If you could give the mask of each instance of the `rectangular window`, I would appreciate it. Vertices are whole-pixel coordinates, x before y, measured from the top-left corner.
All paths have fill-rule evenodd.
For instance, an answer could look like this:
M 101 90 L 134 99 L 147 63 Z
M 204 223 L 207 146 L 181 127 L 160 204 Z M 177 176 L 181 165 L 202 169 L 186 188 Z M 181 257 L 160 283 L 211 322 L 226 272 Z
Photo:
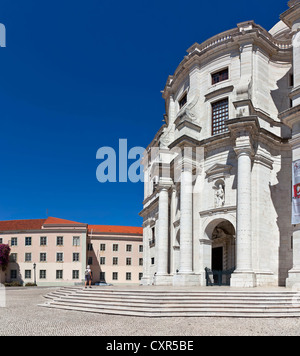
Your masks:
M 216 84 L 218 83 L 229 79 L 229 73 L 228 68 L 227 68 L 223 70 L 212 74 L 212 85 Z
M 63 237 L 62 236 L 58 236 L 57 239 L 57 246 L 63 246 Z
M 126 265 L 131 265 L 131 258 L 126 258 Z
M 25 279 L 31 279 L 31 270 L 25 270 Z
M 9 261 L 13 263 L 17 262 L 17 253 L 11 253 L 9 257 Z
M 100 272 L 100 281 L 105 281 L 105 272 Z
M 40 253 L 40 262 L 46 262 L 47 261 L 47 257 L 46 253 Z
M 151 243 L 153 246 L 155 243 L 155 237 L 156 239 L 155 232 L 155 227 L 152 227 L 151 232 L 152 236 Z
M 105 265 L 105 257 L 100 257 L 100 265 Z
M 113 272 L 112 275 L 112 279 L 114 280 L 118 280 L 118 272 Z
M 143 266 L 143 258 L 139 258 L 139 266 Z
M 40 246 L 46 246 L 47 244 L 47 237 L 43 236 L 41 237 L 40 238 Z
M 127 272 L 126 275 L 126 280 L 131 280 L 131 272 Z
M 32 257 L 31 253 L 25 253 L 25 262 L 31 262 L 31 255 Z
M 17 242 L 17 238 L 15 237 L 11 239 L 11 246 L 17 246 L 18 245 Z
M 4 243 L 3 242 L 3 238 L 0 238 L 0 244 Z
M 56 254 L 56 262 L 63 262 L 63 253 L 59 252 L 57 253 Z
M 93 265 L 93 258 L 92 257 L 88 257 L 88 265 Z
M 56 279 L 63 279 L 63 270 L 56 270 Z
M 294 86 L 294 75 L 292 74 L 290 74 L 289 79 L 289 86 L 292 87 Z
M 113 250 L 114 252 L 118 252 L 118 244 L 113 244 Z
M 118 265 L 118 257 L 113 257 L 113 265 Z
M 30 237 L 25 237 L 25 246 L 31 246 L 32 242 L 32 238 Z
M 139 280 L 141 280 L 143 276 L 143 273 L 139 273 Z
M 104 244 L 100 244 L 100 251 L 105 251 L 106 249 L 106 245 Z
M 179 105 L 180 109 L 184 107 L 187 102 L 187 94 L 185 94 L 179 101 Z
M 229 109 L 228 98 L 227 98 L 212 104 L 212 135 L 223 133 L 228 131 L 228 129 L 226 125 L 226 120 L 230 119 L 229 118 Z
M 132 245 L 126 245 L 126 252 L 132 252 Z
M 93 244 L 92 243 L 88 243 L 87 248 L 88 251 L 93 251 Z
M 73 253 L 73 262 L 79 262 L 79 253 Z
M 141 252 L 142 254 L 143 250 L 143 245 L 139 245 L 139 252 Z
M 17 270 L 11 270 L 10 273 L 10 278 L 13 279 L 17 279 Z
M 40 275 L 40 279 L 46 279 L 46 270 L 40 270 L 39 277 Z
M 74 236 L 73 239 L 73 246 L 80 246 L 80 237 L 76 236 Z
M 72 278 L 75 279 L 79 279 L 79 270 L 73 270 L 72 273 Z

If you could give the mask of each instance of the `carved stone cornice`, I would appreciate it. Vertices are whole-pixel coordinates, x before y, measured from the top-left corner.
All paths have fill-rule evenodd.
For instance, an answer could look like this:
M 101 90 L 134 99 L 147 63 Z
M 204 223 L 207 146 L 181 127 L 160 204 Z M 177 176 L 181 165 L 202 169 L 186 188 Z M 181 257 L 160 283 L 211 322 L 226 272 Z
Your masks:
M 299 19 L 300 15 L 300 4 L 299 0 L 292 0 L 288 3 L 290 8 L 287 10 L 282 14 L 281 14 L 280 18 L 288 27 L 292 28 L 295 22 Z
M 295 124 L 300 122 L 300 105 L 297 105 L 279 114 L 279 117 L 283 123 L 292 129 Z
M 217 179 L 223 178 L 225 179 L 231 176 L 230 175 L 230 174 L 232 167 L 231 165 L 218 164 L 214 164 L 212 167 L 205 172 L 206 174 L 206 178 L 208 178 L 208 182 L 211 182 Z

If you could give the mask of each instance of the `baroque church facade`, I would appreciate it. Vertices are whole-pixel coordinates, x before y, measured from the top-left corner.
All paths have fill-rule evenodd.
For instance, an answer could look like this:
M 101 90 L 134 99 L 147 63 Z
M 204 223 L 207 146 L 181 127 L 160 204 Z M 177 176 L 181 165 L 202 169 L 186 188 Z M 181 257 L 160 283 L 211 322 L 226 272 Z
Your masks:
M 209 279 L 209 271 L 231 271 L 230 282 L 231 287 L 290 286 L 300 282 L 300 226 L 292 224 L 292 162 L 300 158 L 300 0 L 293 0 L 288 3 L 288 10 L 280 16 L 280 21 L 269 32 L 252 21 L 239 23 L 236 28 L 215 36 L 201 44 L 196 43 L 191 47 L 173 75 L 169 77 L 163 92 L 166 107 L 165 122 L 147 148 L 143 160 L 145 179 L 143 209 L 140 214 L 143 218 L 144 267 L 142 283 L 146 285 L 205 286 L 209 282 L 218 282 L 215 276 Z

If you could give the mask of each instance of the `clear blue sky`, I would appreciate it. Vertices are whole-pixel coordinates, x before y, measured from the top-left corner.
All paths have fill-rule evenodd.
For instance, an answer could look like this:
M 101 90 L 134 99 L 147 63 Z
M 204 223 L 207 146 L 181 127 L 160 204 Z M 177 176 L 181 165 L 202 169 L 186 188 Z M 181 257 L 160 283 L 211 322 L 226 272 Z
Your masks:
M 269 30 L 277 21 L 281 13 L 287 9 L 287 1 L 271 0 L 262 1 L 254 0 L 250 1 L 150 0 L 129 1 L 75 0 L 0 0 L 0 22 L 7 27 L 7 48 L 0 48 L 0 136 L 1 169 L 0 180 L 0 220 L 46 218 L 46 210 L 52 216 L 93 224 L 133 225 L 141 226 L 143 220 L 137 215 L 142 209 L 143 183 L 100 184 L 96 178 L 96 170 L 99 163 L 96 159 L 96 151 L 103 146 L 118 147 L 119 139 L 128 139 L 128 148 L 136 146 L 147 147 L 161 125 L 165 108 L 161 93 L 168 76 L 173 73 L 191 45 L 196 42 L 200 43 L 216 34 L 235 27 L 238 22 L 252 20 Z

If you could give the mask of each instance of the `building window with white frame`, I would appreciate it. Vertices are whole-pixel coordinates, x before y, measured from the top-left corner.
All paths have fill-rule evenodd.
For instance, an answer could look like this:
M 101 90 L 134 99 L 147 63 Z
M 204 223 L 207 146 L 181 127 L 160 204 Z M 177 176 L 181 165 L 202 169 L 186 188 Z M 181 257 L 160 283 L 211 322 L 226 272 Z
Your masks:
M 63 262 L 63 253 L 61 252 L 57 252 L 56 255 L 56 262 Z
M 31 270 L 25 270 L 25 271 L 24 275 L 25 279 L 31 279 Z
M 40 279 L 46 279 L 46 270 L 40 270 L 40 271 L 39 275 Z
M 25 246 L 31 246 L 32 244 L 32 238 L 30 237 L 25 237 Z
M 25 253 L 25 262 L 31 262 L 32 260 L 32 254 L 30 253 Z
M 63 270 L 56 270 L 56 279 L 63 279 Z
M 126 272 L 126 280 L 129 281 L 130 281 L 132 277 L 131 276 L 131 272 Z
M 113 252 L 118 252 L 119 248 L 118 244 L 113 244 Z
M 17 253 L 11 253 L 9 257 L 9 261 L 12 263 L 16 263 L 17 261 Z
M 73 246 L 80 246 L 80 237 L 78 236 L 73 236 Z
M 79 258 L 79 253 L 75 252 L 77 253 L 73 253 L 73 262 L 79 262 L 80 261 Z
M 75 279 L 79 279 L 79 270 L 73 270 L 72 273 L 72 278 Z
M 40 246 L 46 246 L 47 244 L 47 237 L 45 236 L 41 236 L 40 239 Z
M 106 245 L 104 244 L 100 244 L 100 251 L 105 251 L 106 249 Z
M 19 244 L 17 243 L 18 241 L 17 237 L 13 237 L 12 239 L 11 237 L 11 246 L 16 246 Z
M 64 242 L 64 240 L 63 236 L 57 236 L 57 241 L 56 245 L 59 246 L 63 246 Z
M 46 262 L 47 260 L 47 254 L 45 252 L 41 252 L 40 255 L 40 262 Z

